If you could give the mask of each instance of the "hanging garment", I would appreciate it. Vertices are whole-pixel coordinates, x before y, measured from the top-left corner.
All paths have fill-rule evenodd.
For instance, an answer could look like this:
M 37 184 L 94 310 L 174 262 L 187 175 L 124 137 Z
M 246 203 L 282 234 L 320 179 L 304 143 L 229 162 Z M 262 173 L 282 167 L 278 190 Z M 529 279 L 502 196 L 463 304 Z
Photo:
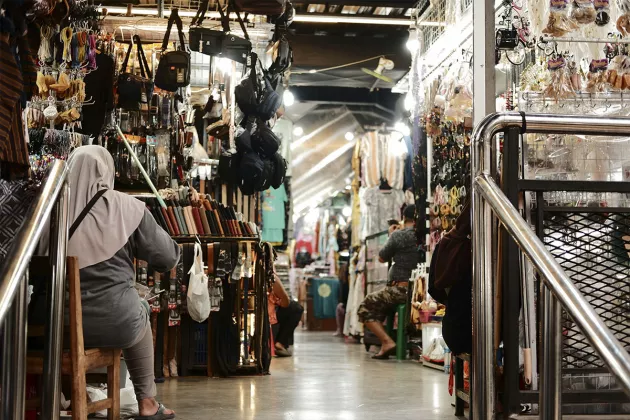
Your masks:
M 336 308 L 338 303 L 339 289 L 339 280 L 331 278 L 313 278 L 311 281 L 311 293 L 313 298 L 314 316 L 318 319 L 336 318 Z
M 398 138 L 392 135 L 388 135 L 386 142 L 386 154 L 384 160 L 382 178 L 387 181 L 389 186 L 394 189 L 403 189 L 404 184 L 405 164 L 406 159 L 409 154 L 406 143 L 403 138 Z
M 4 162 L 24 166 L 29 164 L 27 146 L 24 137 L 21 121 L 21 108 L 18 102 L 21 96 L 23 88 L 22 76 L 9 42 L 9 34 L 4 33 L 0 35 L 0 162 Z
M 349 295 L 346 307 L 346 314 L 344 326 L 344 335 L 358 336 L 363 334 L 363 325 L 358 318 L 358 309 L 365 295 L 365 287 L 363 269 L 365 265 L 366 249 L 363 245 L 358 254 L 357 258 L 352 258 L 349 269 Z
M 82 108 L 83 115 L 81 132 L 92 136 L 97 139 L 104 125 L 107 113 L 113 109 L 114 101 L 113 93 L 114 73 L 115 64 L 113 59 L 109 56 L 105 54 L 96 54 L 95 60 L 97 68 L 89 73 L 84 80 L 86 84 L 85 91 L 86 98 L 91 99 L 95 103 Z
M 377 187 L 365 189 L 362 195 L 362 208 L 363 230 L 362 239 L 370 235 L 387 231 L 389 226 L 387 220 L 392 219 L 401 220 L 401 212 L 402 208 L 405 203 L 405 194 L 400 190 L 382 190 Z
M 363 185 L 368 188 L 380 186 L 384 165 L 384 158 L 386 154 L 386 139 L 381 135 L 376 132 L 368 132 L 361 140 L 361 161 Z

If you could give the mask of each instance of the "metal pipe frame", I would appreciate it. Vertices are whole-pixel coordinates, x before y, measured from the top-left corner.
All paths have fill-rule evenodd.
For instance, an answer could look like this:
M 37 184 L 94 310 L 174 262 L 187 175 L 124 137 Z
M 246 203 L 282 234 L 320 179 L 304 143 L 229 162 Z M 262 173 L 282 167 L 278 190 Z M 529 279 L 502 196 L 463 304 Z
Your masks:
M 24 416 L 25 405 L 26 379 L 27 320 L 26 308 L 27 310 L 28 282 L 27 278 L 24 278 L 19 282 L 17 292 L 9 311 L 3 322 L 3 342 L 2 375 L 2 398 L 1 419 L 6 420 L 22 420 Z
M 29 264 L 46 224 L 45 223 L 49 218 L 55 203 L 62 190 L 67 173 L 67 166 L 65 162 L 58 160 L 52 166 L 46 182 L 26 215 L 22 230 L 15 239 L 12 249 L 5 258 L 5 263 L 0 270 L 0 320 L 4 319 L 18 290 L 18 286 L 23 279 Z
M 522 133 L 617 135 L 626 135 L 630 129 L 630 119 L 573 115 L 529 114 L 509 112 L 490 114 L 476 126 L 472 136 L 472 171 L 474 178 L 474 191 L 472 201 L 473 223 L 473 367 L 472 389 L 474 401 L 472 412 L 473 419 L 494 420 L 495 403 L 494 350 L 493 346 L 494 284 L 492 266 L 492 241 L 493 211 L 525 254 L 539 271 L 544 283 L 576 322 L 615 376 L 626 393 L 630 397 L 630 357 L 582 295 L 544 245 L 534 234 L 526 222 L 493 181 L 491 175 L 493 161 L 498 149 L 494 138 L 497 133 L 511 127 L 520 127 Z M 542 393 L 553 393 L 554 381 L 547 381 Z M 557 352 L 558 342 L 553 342 L 553 353 Z
M 51 282 L 47 286 L 47 319 L 45 335 L 46 339 L 46 350 L 44 356 L 43 370 L 41 420 L 59 420 L 60 406 L 59 396 L 61 392 L 60 372 L 63 347 L 64 308 L 66 284 L 66 264 L 68 233 L 69 206 L 70 188 L 66 184 L 55 207 L 53 220 L 51 224 L 50 249 L 49 253 L 53 269 Z
M 557 420 L 561 419 L 562 406 L 561 401 L 562 394 L 561 381 L 561 306 L 548 287 L 543 286 L 542 295 L 543 329 L 542 346 L 543 355 L 542 371 L 540 380 L 539 407 L 539 416 L 543 419 L 552 419 Z M 553 392 L 544 392 L 549 389 Z
M 27 213 L 22 228 L 5 260 L 5 264 L 0 268 L 0 319 L 4 327 L 3 337 L 4 351 L 2 361 L 2 419 L 22 420 L 24 414 L 25 404 L 26 355 L 27 347 L 27 301 L 28 289 L 27 270 L 31 259 L 58 199 L 61 195 L 60 207 L 65 208 L 65 216 L 58 218 L 65 220 L 65 229 L 67 230 L 68 211 L 67 207 L 69 194 L 65 182 L 68 170 L 65 161 L 57 160 L 50 169 L 47 179 Z M 63 312 L 65 295 L 63 293 L 53 306 L 56 314 L 62 315 L 48 320 L 56 330 L 63 327 Z M 59 351 L 49 356 L 49 364 L 56 367 L 56 380 L 59 381 L 59 367 L 61 363 L 61 339 L 60 334 L 57 340 Z M 65 252 L 66 232 L 57 236 L 59 249 L 63 249 L 63 280 L 65 285 Z M 56 401 L 58 408 L 59 385 L 49 394 L 49 388 L 44 388 L 44 396 Z M 57 407 L 55 419 L 59 417 L 59 411 Z M 61 257 L 57 252 L 57 258 Z

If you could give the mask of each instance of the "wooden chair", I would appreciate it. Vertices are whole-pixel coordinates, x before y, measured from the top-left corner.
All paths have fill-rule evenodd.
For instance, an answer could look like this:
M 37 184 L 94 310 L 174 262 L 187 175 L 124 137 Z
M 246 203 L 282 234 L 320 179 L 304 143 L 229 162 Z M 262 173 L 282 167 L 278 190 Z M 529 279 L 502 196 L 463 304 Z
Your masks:
M 108 409 L 108 420 L 120 420 L 120 349 L 84 349 L 80 279 L 78 261 L 77 257 L 67 257 L 67 278 L 69 289 L 70 303 L 69 307 L 70 327 L 70 351 L 63 351 L 61 373 L 71 377 L 72 389 L 71 399 L 73 419 L 86 420 L 89 414 Z M 86 373 L 91 370 L 107 367 L 107 387 L 108 399 L 88 403 L 86 388 Z M 43 371 L 43 353 L 28 352 L 27 361 L 27 373 L 41 375 Z M 36 261 L 35 257 L 31 263 L 31 267 L 36 266 L 41 273 L 41 266 L 49 266 L 48 259 Z M 26 406 L 33 409 L 39 406 L 40 401 L 29 401 Z M 34 328 L 35 335 L 43 335 L 43 329 Z M 33 336 L 31 332 L 29 327 L 29 336 Z

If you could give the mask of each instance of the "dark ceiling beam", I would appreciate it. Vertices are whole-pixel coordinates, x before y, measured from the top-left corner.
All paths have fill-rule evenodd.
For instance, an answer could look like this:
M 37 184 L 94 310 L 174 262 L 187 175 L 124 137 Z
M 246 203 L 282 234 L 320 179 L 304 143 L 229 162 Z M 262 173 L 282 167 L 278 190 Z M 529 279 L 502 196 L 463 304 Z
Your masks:
M 382 0 L 337 0 L 323 1 L 311 0 L 307 1 L 303 0 L 299 0 L 294 2 L 296 4 L 318 4 L 327 3 L 328 5 L 357 6 L 383 7 L 402 8 L 413 8 L 417 2 L 417 0 L 396 0 L 392 2 L 385 2 Z
M 321 36 L 301 34 L 293 34 L 288 37 L 293 51 L 293 67 L 303 69 L 322 69 L 346 64 L 382 55 L 394 61 L 396 69 L 408 70 L 411 62 L 410 52 L 405 48 L 406 37 L 402 36 L 395 38 L 380 38 L 372 36 L 358 36 L 354 37 L 338 36 Z M 359 64 L 355 67 L 375 67 L 376 61 L 372 63 Z
M 393 93 L 388 90 L 381 90 L 370 92 L 369 89 L 361 88 L 350 88 L 330 87 L 320 86 L 316 87 L 310 86 L 292 86 L 290 90 L 294 93 L 296 101 L 305 102 L 310 102 L 324 104 L 355 105 L 365 105 L 372 104 L 377 105 L 385 112 L 393 112 L 396 108 L 396 104 L 402 95 Z

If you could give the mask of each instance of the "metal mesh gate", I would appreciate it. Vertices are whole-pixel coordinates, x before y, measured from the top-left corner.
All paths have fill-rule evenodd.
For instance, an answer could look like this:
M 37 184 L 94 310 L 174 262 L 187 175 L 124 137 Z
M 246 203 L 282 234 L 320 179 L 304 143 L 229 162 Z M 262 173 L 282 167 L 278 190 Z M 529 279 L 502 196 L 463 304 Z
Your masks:
M 616 213 L 603 208 L 595 208 L 593 212 L 585 212 L 581 209 L 563 212 L 545 212 L 544 229 L 544 243 L 583 294 L 626 349 L 630 348 L 630 213 Z M 563 319 L 563 356 L 562 360 L 564 369 L 589 369 L 606 368 L 578 327 L 565 313 Z

